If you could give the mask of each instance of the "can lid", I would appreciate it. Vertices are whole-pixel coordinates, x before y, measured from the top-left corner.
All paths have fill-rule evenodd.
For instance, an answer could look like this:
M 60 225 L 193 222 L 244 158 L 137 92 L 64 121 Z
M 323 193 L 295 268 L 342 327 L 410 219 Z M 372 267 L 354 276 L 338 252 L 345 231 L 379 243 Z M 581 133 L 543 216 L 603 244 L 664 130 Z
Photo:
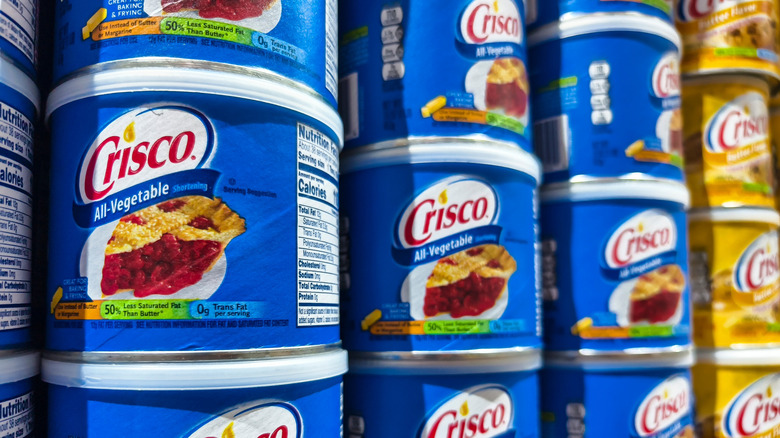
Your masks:
M 674 182 L 658 181 L 622 180 L 618 182 L 585 182 L 552 184 L 544 188 L 540 193 L 541 202 L 569 201 L 574 202 L 610 199 L 642 199 L 666 201 L 682 204 L 686 209 L 689 205 L 690 196 L 686 187 L 682 184 Z
M 9 87 L 17 91 L 31 101 L 35 108 L 38 114 L 40 111 L 40 94 L 36 83 L 27 75 L 18 68 L 10 61 L 0 56 L 0 83 Z
M 408 146 L 400 146 L 382 149 L 366 150 L 357 150 L 343 153 L 340 165 L 342 174 L 379 167 L 406 164 L 441 163 L 458 163 L 479 164 L 506 168 L 522 172 L 532 177 L 539 184 L 541 176 L 541 166 L 535 157 L 516 146 L 507 143 L 487 141 L 468 141 L 453 139 L 443 138 L 434 143 L 413 143 Z
M 780 215 L 776 210 L 765 208 L 714 208 L 710 209 L 694 209 L 690 211 L 688 216 L 690 222 L 698 221 L 721 222 L 750 222 L 754 223 L 758 222 L 771 224 L 776 226 L 780 226 Z
M 731 366 L 775 366 L 780 365 L 780 348 L 752 349 L 703 349 L 699 348 L 696 352 L 696 362 L 699 364 L 709 364 Z
M 659 18 L 629 13 L 615 13 L 605 14 L 598 13 L 579 16 L 570 20 L 558 21 L 542 27 L 529 35 L 528 44 L 532 46 L 553 40 L 563 39 L 587 34 L 618 31 L 625 32 L 640 32 L 657 35 L 672 42 L 681 51 L 681 38 L 673 26 Z
M 709 74 L 705 73 L 694 76 L 687 76 L 683 77 L 683 86 L 711 85 L 720 84 L 745 84 L 754 88 L 759 88 L 769 95 L 769 83 L 764 79 L 755 75 L 741 74 L 715 73 Z
M 33 377 L 39 374 L 40 366 L 40 356 L 38 352 L 30 351 L 24 351 L 5 354 L 0 357 L 0 384 L 10 383 Z
M 339 350 L 315 355 L 302 355 L 260 360 L 206 361 L 145 363 L 82 363 L 61 361 L 44 358 L 42 364 L 42 379 L 49 383 L 69 387 L 118 390 L 191 390 L 224 389 L 276 386 L 309 382 L 338 376 L 347 372 L 347 355 L 345 351 Z
M 692 366 L 694 362 L 693 352 L 689 349 L 682 351 L 651 354 L 616 354 L 587 356 L 571 352 L 560 353 L 556 352 L 546 352 L 544 360 L 544 367 L 567 368 L 574 368 L 593 371 L 637 370 L 659 368 L 684 368 Z
M 338 113 L 325 102 L 298 88 L 286 85 L 270 76 L 242 74 L 224 71 L 195 69 L 184 66 L 176 68 L 146 67 L 104 70 L 93 74 L 79 76 L 62 83 L 51 92 L 48 99 L 46 111 L 47 119 L 56 110 L 62 106 L 77 100 L 100 95 L 159 91 L 164 92 L 182 92 L 212 94 L 254 100 L 281 107 L 307 115 L 327 125 L 338 136 L 339 146 L 343 148 L 343 126 Z
M 468 354 L 447 354 L 425 355 L 421 358 L 388 359 L 370 353 L 350 354 L 349 368 L 351 373 L 379 375 L 440 375 L 481 374 L 532 371 L 540 369 L 542 364 L 541 353 L 538 349 L 533 351 L 513 353 L 492 353 L 488 352 L 481 354 L 475 352 Z

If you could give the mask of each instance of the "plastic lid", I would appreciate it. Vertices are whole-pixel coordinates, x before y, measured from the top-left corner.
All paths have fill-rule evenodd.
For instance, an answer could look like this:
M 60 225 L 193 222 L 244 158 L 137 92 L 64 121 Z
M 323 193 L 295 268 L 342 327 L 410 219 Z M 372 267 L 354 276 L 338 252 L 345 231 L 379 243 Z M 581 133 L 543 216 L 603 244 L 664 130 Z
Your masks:
M 777 211 L 766 208 L 714 208 L 712 209 L 695 209 L 690 211 L 688 216 L 690 222 L 698 221 L 721 222 L 757 222 L 770 224 L 780 226 L 780 215 Z
M 40 94 L 37 86 L 33 80 L 8 60 L 0 56 L 0 83 L 14 89 L 20 93 L 33 103 L 37 113 L 40 113 Z
M 0 384 L 5 384 L 22 380 L 38 375 L 40 370 L 40 357 L 39 353 L 31 351 L 13 353 L 6 355 L 0 356 Z
M 775 366 L 780 365 L 780 348 L 768 348 L 766 349 L 747 349 L 743 350 L 731 349 L 697 349 L 696 354 L 696 362 L 702 364 L 709 364 L 731 366 Z
M 673 26 L 658 18 L 628 13 L 612 13 L 608 14 L 590 14 L 567 20 L 555 22 L 544 26 L 529 35 L 528 40 L 529 47 L 548 41 L 595 33 L 622 31 L 642 32 L 659 36 L 672 42 L 681 51 L 682 42 L 679 35 Z
M 359 354 L 351 354 L 349 365 L 351 373 L 379 375 L 452 375 L 497 373 L 531 371 L 540 369 L 542 364 L 541 351 L 535 350 L 530 352 L 500 354 L 494 353 L 461 355 L 451 354 L 443 354 L 437 357 L 426 355 L 424 359 L 414 359 L 394 360 L 382 358 L 372 358 L 371 353 Z
M 541 202 L 564 201 L 576 202 L 609 199 L 642 199 L 666 201 L 682 204 L 686 209 L 689 205 L 690 199 L 688 190 L 683 184 L 672 182 L 627 180 L 611 182 L 589 182 L 553 184 L 549 185 L 540 192 Z
M 511 146 L 506 143 L 483 141 L 460 141 L 456 139 L 443 139 L 436 143 L 428 143 L 420 144 L 412 143 L 408 146 L 401 146 L 389 148 L 365 151 L 355 151 L 343 154 L 341 158 L 340 168 L 341 174 L 378 167 L 404 164 L 445 163 L 461 163 L 478 164 L 502 167 L 522 172 L 532 177 L 538 184 L 541 177 L 541 166 L 535 157 L 516 146 Z
M 764 90 L 768 95 L 769 91 L 769 85 L 767 81 L 759 77 L 743 74 L 701 74 L 696 76 L 690 77 L 687 76 L 683 78 L 683 86 L 709 85 L 720 84 L 746 84 L 750 86 Z
M 305 114 L 325 124 L 335 132 L 338 137 L 340 147 L 343 146 L 343 126 L 338 113 L 325 102 L 298 88 L 288 86 L 261 75 L 244 75 L 231 72 L 211 70 L 202 70 L 184 67 L 171 68 L 157 67 L 138 67 L 124 69 L 106 70 L 90 75 L 83 75 L 67 81 L 53 90 L 49 96 L 46 111 L 47 118 L 58 108 L 74 101 L 98 95 L 152 91 L 185 92 L 222 95 L 259 101 Z
M 588 356 L 572 354 L 550 352 L 546 353 L 544 363 L 545 367 L 567 368 L 576 368 L 591 371 L 603 371 L 636 370 L 660 368 L 683 368 L 692 366 L 694 362 L 693 352 L 689 349 L 671 353 L 643 354 L 618 354 L 595 356 Z
M 325 379 L 341 375 L 347 371 L 347 355 L 345 351 L 339 350 L 315 355 L 302 355 L 275 359 L 223 361 L 140 363 L 80 363 L 59 361 L 44 358 L 42 365 L 42 379 L 49 383 L 69 387 L 123 390 L 202 390 L 276 386 L 301 383 Z

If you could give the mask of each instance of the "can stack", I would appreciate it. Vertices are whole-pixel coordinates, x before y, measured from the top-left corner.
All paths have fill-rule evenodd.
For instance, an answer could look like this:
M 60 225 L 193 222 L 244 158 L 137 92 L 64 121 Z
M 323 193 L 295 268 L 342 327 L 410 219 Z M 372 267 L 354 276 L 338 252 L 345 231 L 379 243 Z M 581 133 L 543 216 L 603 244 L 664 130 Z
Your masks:
M 780 218 L 776 210 L 775 173 L 770 140 L 770 116 L 768 105 L 772 90 L 778 86 L 777 1 L 703 3 L 685 0 L 677 7 L 677 27 L 682 36 L 684 50 L 682 92 L 686 178 L 693 199 L 689 219 L 693 333 L 697 359 L 693 372 L 697 427 L 702 438 L 770 435 L 779 422 L 771 415 L 763 415 L 761 405 L 774 403 L 778 368 L 777 349 L 780 339 L 778 253 L 778 229 Z
M 338 156 L 343 144 L 342 125 L 336 109 L 336 1 L 265 0 L 248 2 L 176 1 L 120 3 L 106 0 L 57 2 L 54 86 L 48 98 L 46 120 L 52 137 L 50 186 L 46 337 L 42 376 L 49 388 L 48 436 L 145 437 L 149 435 L 201 437 L 283 437 L 341 436 L 341 384 L 348 362 L 339 340 L 339 257 Z
M 34 425 L 36 393 L 40 363 L 39 354 L 35 349 L 32 332 L 33 270 L 41 268 L 33 261 L 33 160 L 40 107 L 40 94 L 37 84 L 37 54 L 36 50 L 38 7 L 37 0 L 23 0 L 16 2 L 5 2 L 0 5 L 0 121 L 0 215 L 2 219 L 0 226 L 0 408 L 0 435 L 20 437 L 34 437 Z
M 539 436 L 538 370 L 541 365 L 541 321 L 539 292 L 538 209 L 539 162 L 531 153 L 523 2 L 516 0 L 475 0 L 460 2 L 457 7 L 446 1 L 340 1 L 340 111 L 345 124 L 346 147 L 341 159 L 342 338 L 350 357 L 350 371 L 345 378 L 345 434 L 351 437 Z
M 534 115 L 534 146 L 542 162 L 544 183 L 540 193 L 545 364 L 541 374 L 542 437 L 668 436 L 693 438 L 694 426 L 690 368 L 692 364 L 686 214 L 691 198 L 684 182 L 680 83 L 681 39 L 674 27 L 672 2 L 592 1 L 537 1 L 536 18 L 529 26 L 529 56 Z

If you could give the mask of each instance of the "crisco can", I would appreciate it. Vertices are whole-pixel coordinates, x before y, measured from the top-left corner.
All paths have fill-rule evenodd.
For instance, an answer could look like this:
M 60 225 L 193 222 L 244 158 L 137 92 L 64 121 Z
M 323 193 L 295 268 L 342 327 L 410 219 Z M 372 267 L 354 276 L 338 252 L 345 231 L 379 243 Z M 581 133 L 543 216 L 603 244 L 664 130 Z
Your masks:
M 684 57 L 682 67 L 683 73 L 751 71 L 759 74 L 778 78 L 776 30 L 778 17 L 777 0 L 725 0 L 719 1 L 679 0 L 677 7 L 677 27 L 682 36 Z
M 769 142 L 769 120 L 767 103 L 769 95 L 769 88 L 767 82 L 757 77 L 732 75 L 715 75 L 686 80 L 682 89 L 684 129 L 684 144 L 687 182 L 692 195 L 692 207 L 774 206 L 774 173 Z
M 770 100 L 769 116 L 770 130 L 770 141 L 773 158 L 775 181 L 774 192 L 776 206 L 780 205 L 780 190 L 778 190 L 778 186 L 780 171 L 780 158 L 778 145 L 778 141 L 780 138 L 780 102 L 776 96 Z
M 627 12 L 655 16 L 671 23 L 674 15 L 673 6 L 673 0 L 646 0 L 642 1 L 630 0 L 540 0 L 537 5 L 535 0 L 531 0 L 535 7 L 531 8 L 526 0 L 527 22 L 530 30 L 559 20 L 563 21 L 576 18 L 585 14 L 598 13 L 623 13 Z M 532 14 L 532 10 L 536 12 Z
M 780 215 L 772 209 L 739 208 L 735 209 L 711 209 L 692 212 L 689 216 L 690 230 L 691 290 L 693 301 L 694 341 L 699 346 L 724 348 L 780 344 L 780 320 L 778 316 L 778 301 L 780 297 L 780 274 L 778 270 L 778 227 L 780 223 Z

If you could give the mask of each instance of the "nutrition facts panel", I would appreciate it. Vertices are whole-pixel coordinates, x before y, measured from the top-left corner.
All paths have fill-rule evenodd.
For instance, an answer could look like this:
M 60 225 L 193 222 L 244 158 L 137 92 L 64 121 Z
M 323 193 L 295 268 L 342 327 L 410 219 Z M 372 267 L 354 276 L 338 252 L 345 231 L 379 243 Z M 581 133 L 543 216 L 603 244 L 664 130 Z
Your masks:
M 338 194 L 338 146 L 319 131 L 303 124 L 298 124 L 297 157 L 297 210 L 298 214 L 297 239 L 297 326 L 312 326 L 335 325 L 339 324 L 339 265 Z

